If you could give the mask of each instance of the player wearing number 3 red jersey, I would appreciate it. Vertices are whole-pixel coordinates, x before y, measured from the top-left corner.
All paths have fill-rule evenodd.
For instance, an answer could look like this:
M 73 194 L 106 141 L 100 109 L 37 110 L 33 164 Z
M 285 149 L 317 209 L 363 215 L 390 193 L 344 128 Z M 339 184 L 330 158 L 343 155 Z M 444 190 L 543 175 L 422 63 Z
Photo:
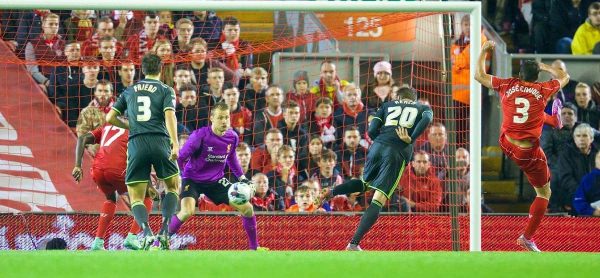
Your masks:
M 76 149 L 76 165 L 73 170 L 73 176 L 78 183 L 81 179 L 83 173 L 81 169 L 82 159 L 86 144 L 101 144 L 95 157 L 91 168 L 90 173 L 98 188 L 106 196 L 106 201 L 103 203 L 96 233 L 96 237 L 91 247 L 92 250 L 104 250 L 104 239 L 108 228 L 114 216 L 116 208 L 117 194 L 121 195 L 128 204 L 127 192 L 127 188 L 125 184 L 125 174 L 127 154 L 128 131 L 108 124 L 106 124 L 90 132 L 79 137 Z M 124 245 L 126 248 L 136 250 L 140 248 L 136 234 L 142 230 L 133 219 L 129 233 L 125 240 Z M 144 202 L 148 208 L 152 209 L 152 198 L 146 195 Z
M 546 118 L 544 108 L 548 100 L 560 89 L 568 83 L 569 79 L 568 74 L 560 69 L 532 61 L 524 61 L 520 71 L 519 78 L 510 78 L 504 79 L 485 73 L 485 60 L 487 52 L 492 52 L 494 45 L 494 41 L 487 41 L 483 46 L 478 60 L 475 79 L 486 87 L 497 91 L 501 100 L 501 107 L 503 114 L 503 119 L 499 141 L 500 146 L 505 154 L 518 165 L 525 174 L 536 192 L 536 197 L 530 208 L 529 219 L 524 233 L 518 238 L 517 243 L 522 247 L 530 251 L 540 251 L 532 239 L 545 213 L 551 193 L 549 182 L 550 174 L 545 155 L 541 148 L 539 143 L 543 125 Z M 540 71 L 546 71 L 555 78 L 545 82 L 536 82 Z M 560 114 L 560 109 L 553 107 L 553 115 L 557 109 Z

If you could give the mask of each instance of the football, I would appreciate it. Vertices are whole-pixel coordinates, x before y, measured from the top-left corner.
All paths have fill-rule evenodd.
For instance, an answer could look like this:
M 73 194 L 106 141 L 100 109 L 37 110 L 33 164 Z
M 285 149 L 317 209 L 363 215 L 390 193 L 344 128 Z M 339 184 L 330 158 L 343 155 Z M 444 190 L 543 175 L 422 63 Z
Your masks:
M 230 203 L 232 203 L 236 205 L 240 205 L 244 204 L 250 200 L 253 196 L 254 195 L 254 191 L 252 187 L 248 184 L 247 183 L 237 182 L 238 183 L 233 183 L 230 187 L 228 191 L 228 196 Z

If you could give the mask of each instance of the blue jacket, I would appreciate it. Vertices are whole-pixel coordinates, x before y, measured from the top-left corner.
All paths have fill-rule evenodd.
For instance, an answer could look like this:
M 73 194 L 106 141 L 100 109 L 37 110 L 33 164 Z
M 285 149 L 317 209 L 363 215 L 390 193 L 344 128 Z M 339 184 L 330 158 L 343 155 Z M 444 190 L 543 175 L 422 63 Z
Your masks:
M 575 193 L 573 201 L 573 205 L 578 215 L 583 216 L 591 216 L 595 210 L 590 204 L 599 200 L 600 200 L 600 169 L 594 168 L 592 172 L 584 176 L 580 184 Z

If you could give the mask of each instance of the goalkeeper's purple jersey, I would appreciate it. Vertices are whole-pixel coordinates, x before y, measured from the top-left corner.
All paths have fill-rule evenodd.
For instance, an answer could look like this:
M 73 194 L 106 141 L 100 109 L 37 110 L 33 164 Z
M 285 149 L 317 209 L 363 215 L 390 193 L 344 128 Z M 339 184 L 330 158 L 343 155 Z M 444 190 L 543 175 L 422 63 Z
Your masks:
M 225 132 L 223 136 L 219 136 L 213 133 L 209 125 L 208 127 L 203 127 L 194 131 L 180 151 L 178 161 L 179 166 L 182 170 L 182 178 L 189 179 L 199 183 L 217 181 L 223 177 L 226 162 L 237 179 L 244 174 L 240 165 L 235 151 L 240 137 L 231 129 Z

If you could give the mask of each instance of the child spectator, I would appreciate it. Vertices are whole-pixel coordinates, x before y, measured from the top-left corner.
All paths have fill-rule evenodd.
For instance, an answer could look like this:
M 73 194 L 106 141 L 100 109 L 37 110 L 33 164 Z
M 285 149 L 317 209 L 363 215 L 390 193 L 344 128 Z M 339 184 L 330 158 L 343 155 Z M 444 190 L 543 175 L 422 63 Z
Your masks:
M 316 110 L 311 116 L 308 123 L 308 131 L 310 135 L 319 135 L 324 143 L 325 147 L 332 149 L 335 144 L 336 138 L 336 130 L 334 125 L 333 114 L 333 101 L 330 99 L 325 97 L 317 100 L 316 103 Z
M 300 175 L 300 179 L 304 180 L 308 179 L 311 175 L 318 167 L 318 162 L 320 161 L 321 155 L 324 150 L 324 146 L 320 136 L 312 135 L 309 142 L 308 149 L 308 153 L 307 157 L 299 160 L 299 166 L 301 171 Z
M 318 170 L 314 172 L 311 178 L 312 179 L 319 181 L 321 188 L 331 188 L 340 184 L 343 182 L 343 179 L 339 172 L 336 168 L 337 160 L 337 155 L 333 151 L 328 149 L 323 151 L 320 158 L 318 165 L 319 166 Z
M 295 194 L 296 204 L 286 209 L 286 212 L 310 212 L 323 211 L 320 209 L 314 204 L 315 200 L 315 197 L 312 190 L 308 186 L 303 184 L 303 185 L 299 186 Z
M 287 99 L 292 100 L 297 102 L 300 108 L 300 118 L 299 123 L 303 123 L 307 121 L 307 116 L 314 111 L 314 107 L 315 95 L 310 93 L 308 89 L 309 80 L 307 71 L 298 71 L 294 73 L 294 77 L 292 89 L 287 93 Z

